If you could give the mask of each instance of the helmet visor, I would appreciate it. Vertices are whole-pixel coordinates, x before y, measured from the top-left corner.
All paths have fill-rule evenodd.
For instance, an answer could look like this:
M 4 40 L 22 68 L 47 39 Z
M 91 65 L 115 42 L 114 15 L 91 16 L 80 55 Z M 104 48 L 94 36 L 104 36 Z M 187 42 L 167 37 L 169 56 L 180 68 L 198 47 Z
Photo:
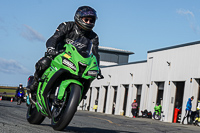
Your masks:
M 80 17 L 95 17 L 95 20 L 97 15 L 95 11 L 91 10 L 88 10 L 80 12 Z

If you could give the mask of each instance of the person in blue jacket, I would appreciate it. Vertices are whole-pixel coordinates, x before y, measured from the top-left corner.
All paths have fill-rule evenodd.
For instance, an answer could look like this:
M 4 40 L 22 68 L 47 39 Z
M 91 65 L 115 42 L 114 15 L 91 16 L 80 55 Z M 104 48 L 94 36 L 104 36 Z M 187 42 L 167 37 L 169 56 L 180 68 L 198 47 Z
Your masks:
M 191 115 L 192 102 L 192 101 L 194 98 L 194 96 L 192 96 L 192 97 L 188 99 L 188 101 L 186 105 L 185 115 L 182 121 L 182 124 L 184 124 L 184 121 L 187 116 L 187 122 L 188 124 L 188 120 L 190 113 Z

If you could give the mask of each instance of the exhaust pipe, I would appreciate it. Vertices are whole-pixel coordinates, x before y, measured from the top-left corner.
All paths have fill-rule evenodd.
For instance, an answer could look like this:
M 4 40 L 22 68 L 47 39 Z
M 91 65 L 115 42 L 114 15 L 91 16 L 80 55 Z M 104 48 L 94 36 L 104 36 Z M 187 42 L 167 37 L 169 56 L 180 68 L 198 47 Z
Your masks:
M 37 103 L 32 99 L 31 94 L 32 93 L 29 93 L 29 99 L 31 103 L 35 105 Z

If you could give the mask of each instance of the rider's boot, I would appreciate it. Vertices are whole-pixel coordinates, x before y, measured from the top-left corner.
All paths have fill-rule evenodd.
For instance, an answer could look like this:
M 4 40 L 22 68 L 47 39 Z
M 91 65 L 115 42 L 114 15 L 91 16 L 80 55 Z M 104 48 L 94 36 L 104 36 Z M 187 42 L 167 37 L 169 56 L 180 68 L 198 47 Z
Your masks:
M 31 84 L 30 89 L 31 93 L 36 91 L 39 83 L 39 79 L 47 68 L 49 67 L 51 63 L 51 59 L 47 57 L 44 57 L 42 58 L 37 62 L 35 66 L 35 70 L 36 70 L 34 74 L 34 79 L 32 85 Z
M 30 92 L 32 93 L 36 91 L 39 83 L 38 79 L 38 75 L 37 72 L 35 72 L 33 82 L 30 86 Z

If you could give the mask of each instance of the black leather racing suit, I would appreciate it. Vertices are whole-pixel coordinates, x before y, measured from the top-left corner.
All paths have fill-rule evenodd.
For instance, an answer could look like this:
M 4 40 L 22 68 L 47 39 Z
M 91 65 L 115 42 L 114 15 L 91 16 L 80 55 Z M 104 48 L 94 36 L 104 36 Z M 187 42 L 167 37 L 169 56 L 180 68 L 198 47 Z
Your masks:
M 57 50 L 63 49 L 64 44 L 68 44 L 70 43 L 72 44 L 77 40 L 81 40 L 81 44 L 80 41 L 79 42 L 79 46 L 81 46 L 80 49 L 81 48 L 89 42 L 87 41 L 91 41 L 92 45 L 92 51 L 95 56 L 96 56 L 98 65 L 99 65 L 99 58 L 98 49 L 99 41 L 98 37 L 96 33 L 92 31 L 84 31 L 79 28 L 75 23 L 76 22 L 63 22 L 65 23 L 61 23 L 56 30 L 56 31 L 53 36 L 52 36 L 47 40 L 46 45 L 47 48 L 54 48 Z M 37 78 L 41 77 L 44 72 L 50 65 L 51 61 L 49 58 L 45 57 L 42 57 L 36 64 L 36 71 L 34 75 L 34 78 L 39 79 Z M 77 48 L 80 48 L 79 47 L 74 46 Z
M 81 31 L 75 23 L 76 22 L 64 22 L 59 25 L 56 31 L 53 36 L 52 36 L 47 40 L 46 45 L 47 48 L 52 47 L 58 49 L 62 49 L 64 44 L 69 44 L 69 43 L 73 44 L 74 41 L 81 38 L 81 44 L 79 45 L 83 45 L 87 44 L 87 41 L 91 41 L 91 42 L 93 45 L 92 51 L 95 56 L 96 56 L 98 64 L 99 64 L 99 59 L 98 48 L 99 42 L 98 37 L 96 33 L 92 31 Z M 74 46 L 77 48 L 80 48 L 78 47 Z

